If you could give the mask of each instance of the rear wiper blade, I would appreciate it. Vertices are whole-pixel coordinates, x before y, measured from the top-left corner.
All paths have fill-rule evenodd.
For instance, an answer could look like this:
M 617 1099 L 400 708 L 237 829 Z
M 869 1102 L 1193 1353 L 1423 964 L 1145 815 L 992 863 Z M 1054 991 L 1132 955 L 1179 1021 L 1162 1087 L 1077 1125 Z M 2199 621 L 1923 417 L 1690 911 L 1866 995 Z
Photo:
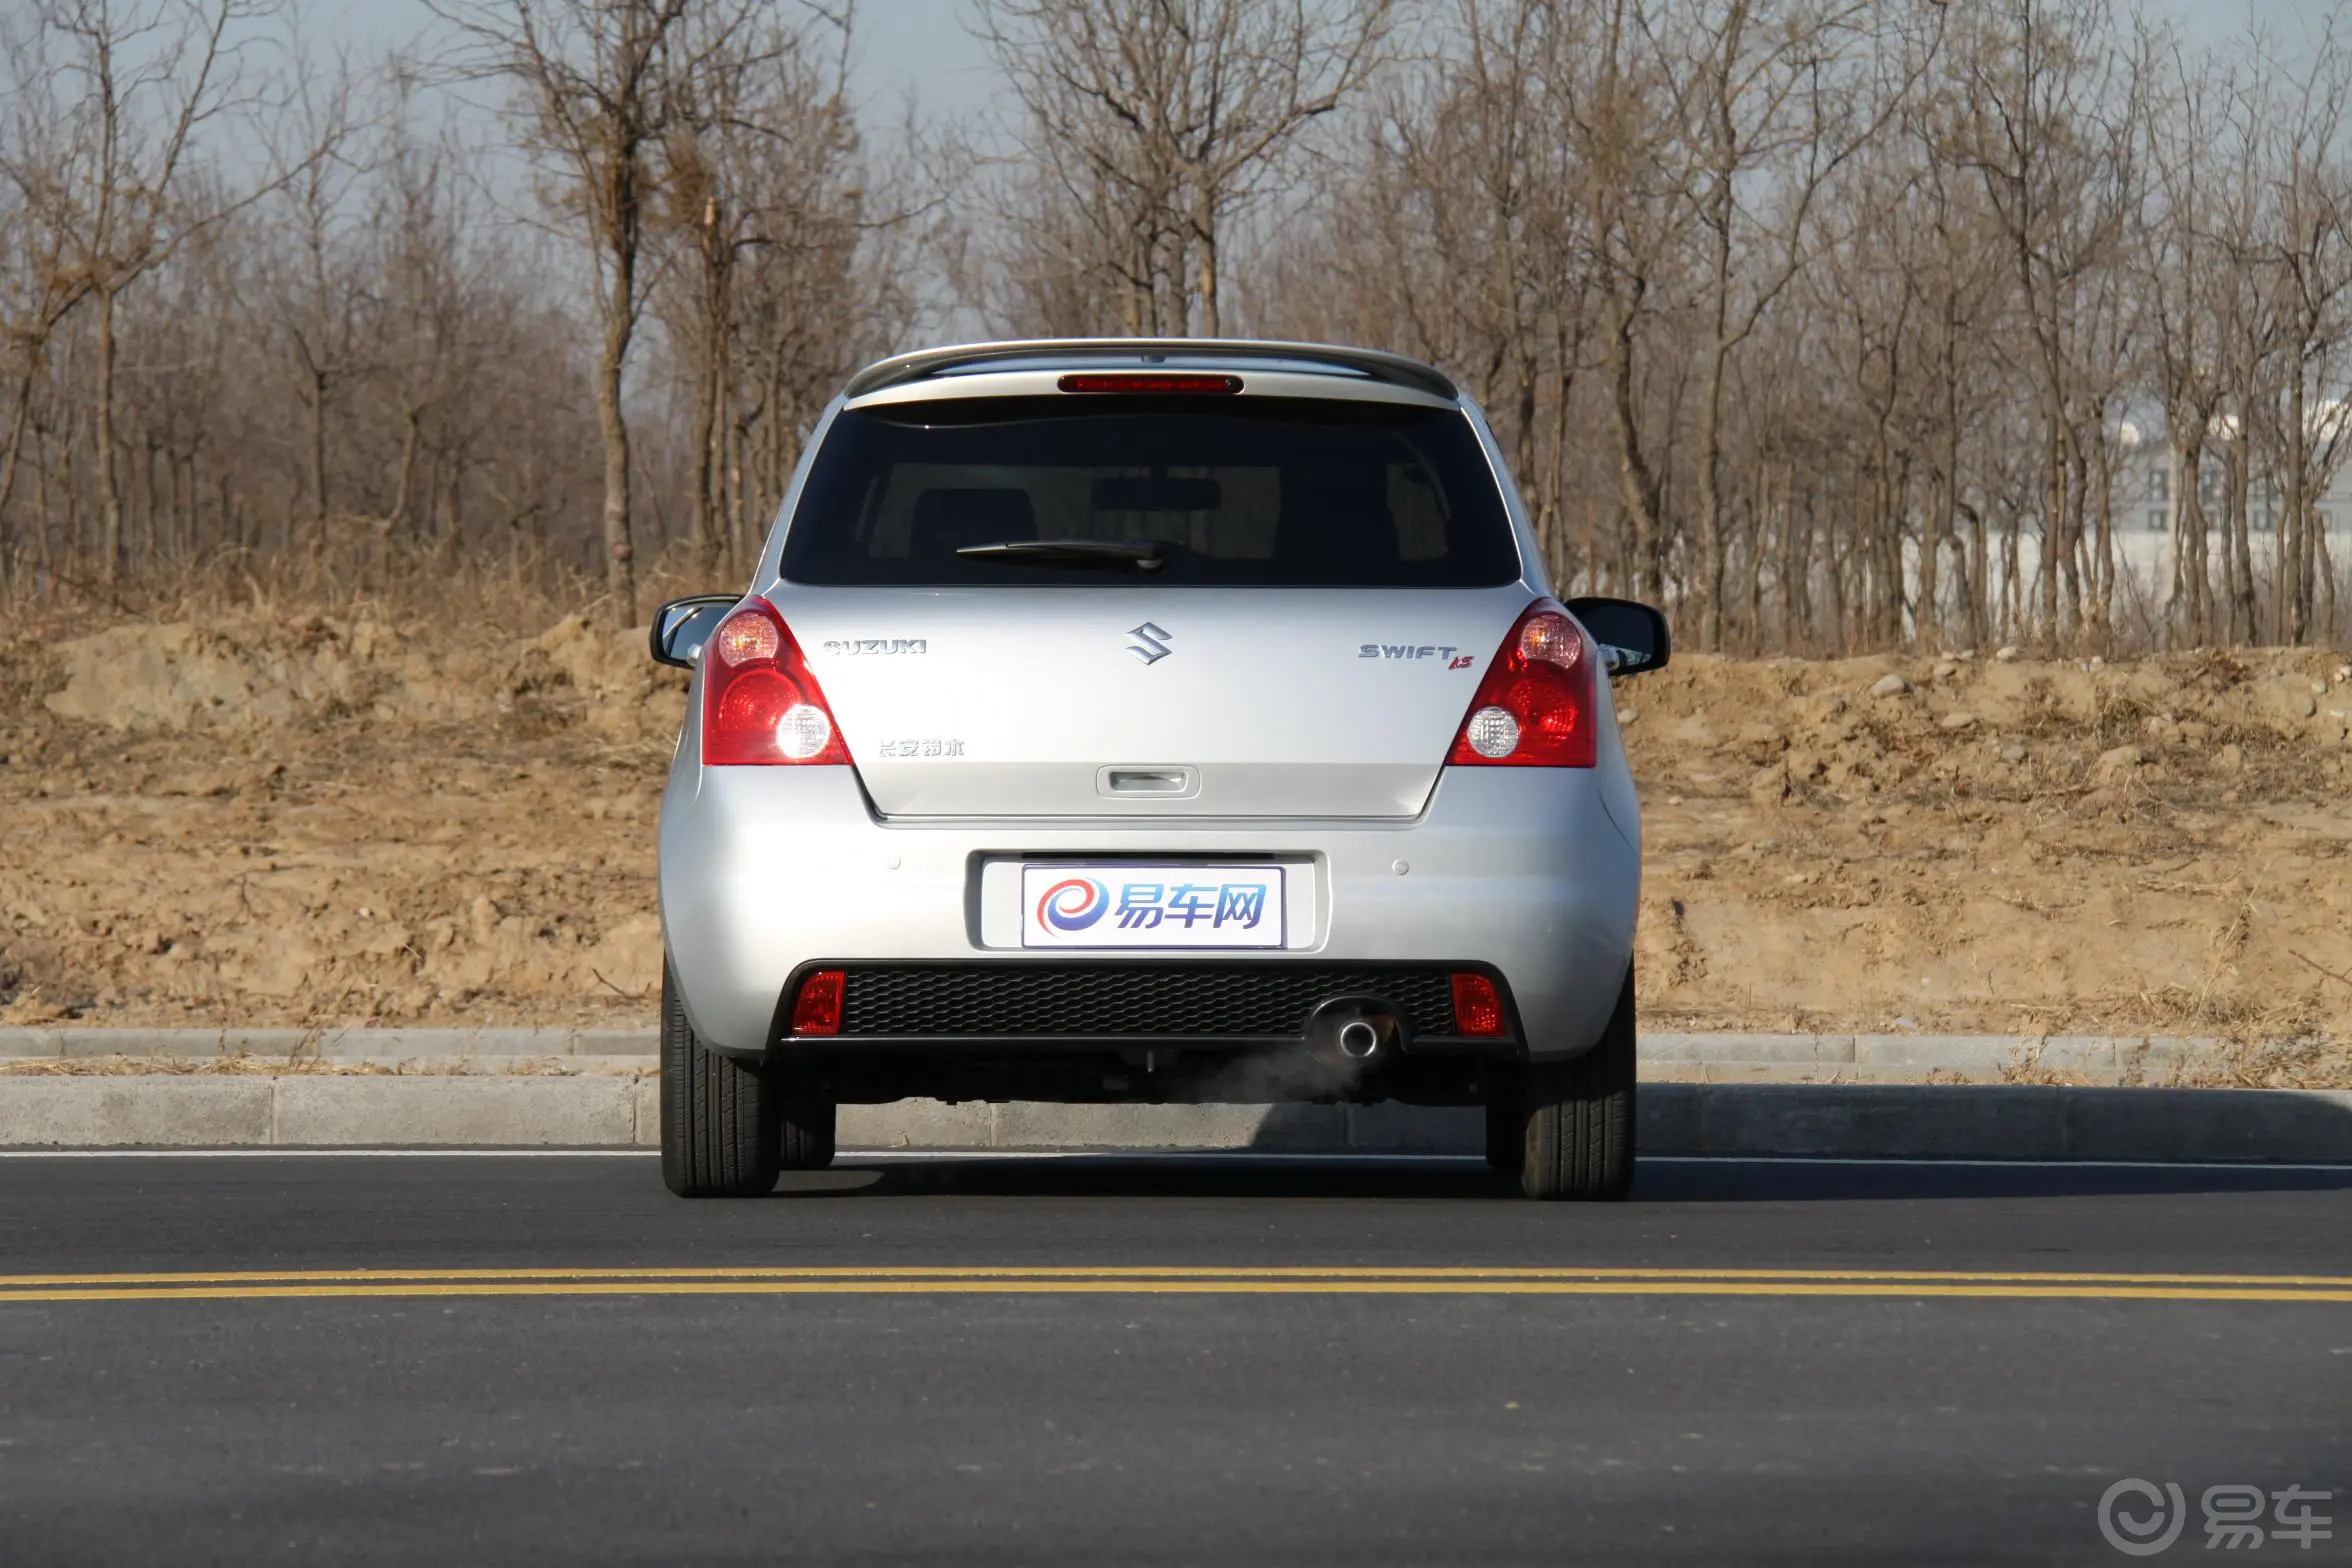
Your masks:
M 1141 572 L 1155 572 L 1165 566 L 1167 558 L 1161 545 L 1152 542 L 1075 539 L 1015 540 L 960 547 L 956 552 L 960 557 L 1079 566 L 1132 566 Z

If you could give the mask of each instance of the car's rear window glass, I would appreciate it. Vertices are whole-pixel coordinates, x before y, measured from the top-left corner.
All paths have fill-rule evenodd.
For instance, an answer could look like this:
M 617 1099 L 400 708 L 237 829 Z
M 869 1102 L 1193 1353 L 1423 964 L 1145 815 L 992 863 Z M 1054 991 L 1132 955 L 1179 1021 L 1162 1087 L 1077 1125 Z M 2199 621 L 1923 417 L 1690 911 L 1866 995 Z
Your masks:
M 1516 581 L 1521 564 L 1495 479 L 1467 419 L 1459 410 L 1344 400 L 1253 398 L 1223 399 L 1064 396 L 934 401 L 846 410 L 831 424 L 786 538 L 782 574 L 791 581 L 829 585 L 1196 585 L 1286 587 L 1488 587 Z M 958 552 L 1018 541 L 1086 541 L 1149 547 L 1161 564 L 1146 573 L 1129 561 L 1078 563 Z

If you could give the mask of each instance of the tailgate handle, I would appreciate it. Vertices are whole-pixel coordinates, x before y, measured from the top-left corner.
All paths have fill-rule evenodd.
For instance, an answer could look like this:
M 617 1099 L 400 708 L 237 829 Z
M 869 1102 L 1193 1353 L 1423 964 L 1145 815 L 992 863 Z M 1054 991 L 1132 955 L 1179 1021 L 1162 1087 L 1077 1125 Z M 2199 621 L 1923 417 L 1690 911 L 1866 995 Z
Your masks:
M 1102 770 L 1098 777 L 1098 791 L 1107 796 L 1147 796 L 1169 798 L 1189 797 L 1197 792 L 1197 774 L 1190 767 L 1110 767 Z

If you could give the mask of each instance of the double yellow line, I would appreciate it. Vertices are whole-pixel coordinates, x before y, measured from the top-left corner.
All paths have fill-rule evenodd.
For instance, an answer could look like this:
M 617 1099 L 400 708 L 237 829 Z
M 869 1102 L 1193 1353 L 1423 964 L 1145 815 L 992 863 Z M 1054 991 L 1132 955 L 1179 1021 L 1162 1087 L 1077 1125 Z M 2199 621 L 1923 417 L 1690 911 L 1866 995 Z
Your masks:
M 2352 1303 L 2352 1276 L 1757 1269 L 1369 1267 L 944 1266 L 931 1267 L 584 1268 L 580 1269 L 377 1269 L 0 1275 L 0 1308 L 10 1303 L 432 1297 L 878 1295 L 1236 1295 L 1673 1296 L 1861 1297 Z

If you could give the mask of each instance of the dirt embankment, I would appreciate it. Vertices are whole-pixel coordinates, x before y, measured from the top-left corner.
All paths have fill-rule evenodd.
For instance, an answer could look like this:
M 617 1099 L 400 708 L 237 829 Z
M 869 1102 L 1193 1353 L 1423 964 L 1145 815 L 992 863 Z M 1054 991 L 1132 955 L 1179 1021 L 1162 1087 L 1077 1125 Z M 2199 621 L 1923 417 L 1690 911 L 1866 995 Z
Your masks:
M 1619 690 L 1645 800 L 1648 859 L 1641 979 L 1647 1020 L 1656 1027 L 2199 1032 L 2352 1041 L 2352 681 L 2339 654 L 2198 655 L 2129 664 L 1906 658 L 1820 662 L 1687 659 Z M 642 638 L 564 622 L 534 639 L 425 634 L 424 627 L 312 618 L 290 624 L 122 625 L 56 641 L 18 635 L 0 656 L 0 1022 L 271 1024 L 587 1022 L 649 1017 L 660 964 L 652 895 L 654 817 L 683 681 L 645 661 Z
M 2352 681 L 2339 654 L 2195 655 L 2106 667 L 2075 661 L 1876 659 L 1815 663 L 1688 660 L 1622 690 L 1636 765 L 1645 786 L 1647 863 L 1643 985 L 1649 1018 L 1705 1027 L 2184 1032 L 2352 1041 Z
M 0 911 L 0 1022 L 70 1017 L 93 1023 L 585 1022 L 650 1015 L 661 959 L 651 891 L 655 813 L 684 679 L 647 661 L 642 634 L 606 634 L 569 619 L 536 639 L 429 646 L 417 629 L 312 618 L 287 627 L 124 626 L 57 644 L 14 643 L 0 666 Z

